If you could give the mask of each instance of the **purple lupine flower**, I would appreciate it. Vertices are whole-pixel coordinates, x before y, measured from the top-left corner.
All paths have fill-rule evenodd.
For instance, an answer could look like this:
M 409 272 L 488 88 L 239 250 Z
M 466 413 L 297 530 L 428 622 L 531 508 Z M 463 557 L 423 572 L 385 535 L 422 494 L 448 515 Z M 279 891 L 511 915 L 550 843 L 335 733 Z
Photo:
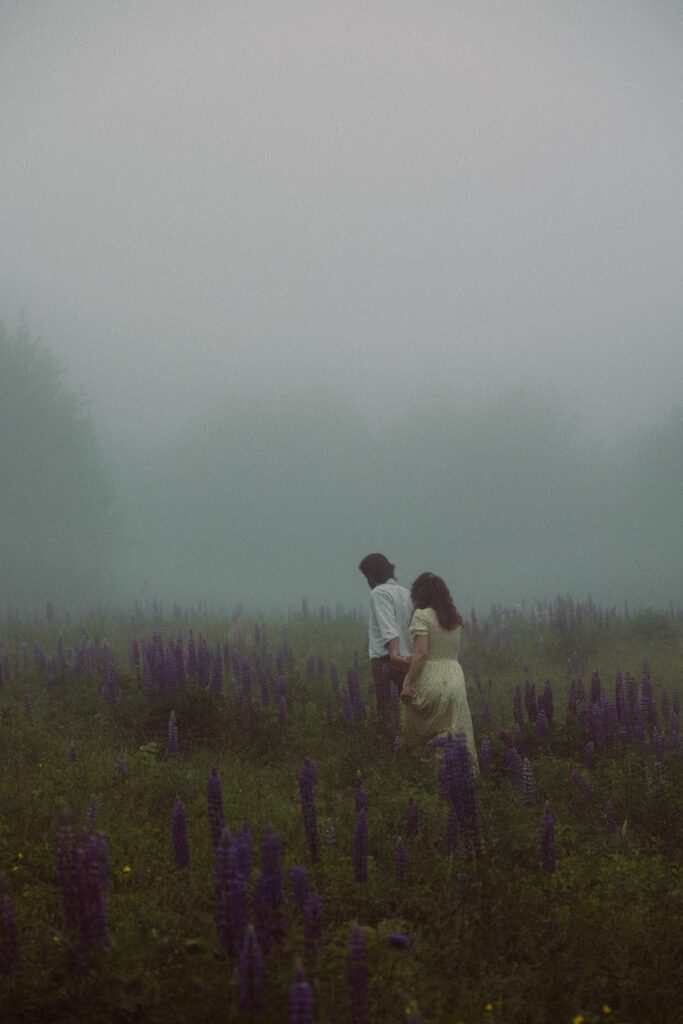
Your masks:
M 590 771 L 593 771 L 595 767 L 595 742 L 591 740 L 586 743 L 584 750 L 584 756 L 586 768 Z
M 499 727 L 497 732 L 497 736 L 506 747 L 510 748 L 514 746 L 514 742 L 512 739 L 503 727 Z
M 188 866 L 190 861 L 186 819 L 186 814 L 184 806 L 179 796 L 175 800 L 172 813 L 172 840 L 176 862 L 181 867 Z
M 456 853 L 458 848 L 459 842 L 460 831 L 458 823 L 458 816 L 455 807 L 450 806 L 447 821 L 445 839 L 445 849 L 448 854 L 452 855 Z
M 637 743 L 641 745 L 645 743 L 645 731 L 644 726 L 642 721 L 636 721 L 634 728 L 634 738 Z
M 611 802 L 608 802 L 605 807 L 604 812 L 604 817 L 606 829 L 611 834 L 615 834 L 617 827 L 614 812 L 614 808 Z
M 420 812 L 419 807 L 415 799 L 410 795 L 408 803 L 406 829 L 407 836 L 411 837 L 417 835 L 419 831 L 420 819 Z
M 481 742 L 480 755 L 480 766 L 483 772 L 487 772 L 490 768 L 492 763 L 492 747 L 491 742 L 487 737 Z
M 220 841 L 225 822 L 222 789 L 217 767 L 213 766 L 211 770 L 207 785 L 207 798 L 209 822 L 212 845 L 214 850 Z
M 167 751 L 169 756 L 177 756 L 179 752 L 179 737 L 176 719 L 174 711 L 171 712 L 168 725 L 167 735 L 168 733 Z
M 30 722 L 32 721 L 32 712 L 31 695 L 26 691 L 23 695 L 23 706 L 24 716 L 27 721 Z
M 544 686 L 543 697 L 543 703 L 545 714 L 550 725 L 552 725 L 554 710 L 553 689 L 549 680 L 547 680 Z
M 223 661 L 221 650 L 221 645 L 218 641 L 215 646 L 211 663 L 210 684 L 210 690 L 214 697 L 220 696 L 222 687 Z
M 0 974 L 8 974 L 19 971 L 21 967 L 18 949 L 17 934 L 14 912 L 14 907 L 10 889 L 5 879 L 0 878 Z
M 539 707 L 537 715 L 536 724 L 537 734 L 541 745 L 546 746 L 550 739 L 548 718 L 543 707 Z
M 531 764 L 528 758 L 524 758 L 522 766 L 522 783 L 521 787 L 522 793 L 522 802 L 526 805 L 531 805 L 534 800 L 535 789 L 533 772 Z
M 301 963 L 297 962 L 294 972 L 294 978 L 289 993 L 289 1024 L 312 1024 L 315 1020 L 315 1009 L 312 989 Z
M 305 868 L 295 864 L 290 867 L 290 887 L 293 901 L 298 906 L 301 911 L 303 911 L 309 892 L 309 887 L 308 874 Z
M 197 684 L 203 688 L 207 688 L 209 684 L 210 673 L 211 655 L 209 647 L 205 638 L 200 633 L 197 649 Z
M 355 833 L 354 852 L 354 873 L 356 882 L 361 883 L 366 882 L 368 877 L 367 868 L 368 844 L 368 827 L 367 814 L 362 809 L 358 815 Z
M 322 897 L 310 891 L 304 907 L 304 947 L 307 956 L 311 956 L 319 951 L 323 947 L 324 915 Z
M 64 919 L 64 929 L 72 946 L 76 968 L 85 974 L 89 969 L 91 952 L 108 944 L 106 913 L 105 890 L 108 879 L 108 872 L 106 843 L 103 836 L 86 834 L 81 842 L 77 841 L 70 815 L 64 813 L 58 830 L 56 844 L 57 867 Z
M 661 733 L 657 732 L 652 739 L 652 749 L 659 764 L 663 764 L 665 744 L 665 738 Z
M 599 703 L 601 695 L 601 681 L 599 673 L 597 671 L 592 674 L 591 678 L 590 701 L 591 704 Z
M 370 1024 L 368 990 L 367 957 L 365 938 L 360 927 L 356 924 L 350 932 L 348 951 L 348 983 L 350 1014 L 349 1018 L 350 1024 Z
M 536 722 L 538 711 L 537 701 L 535 689 L 535 685 L 528 680 L 525 680 L 524 703 L 529 720 L 534 723 Z
M 232 832 L 231 841 L 234 846 L 237 860 L 236 865 L 238 872 L 245 881 L 249 879 L 251 872 L 251 851 L 252 841 L 250 828 L 246 822 L 241 829 Z
M 463 837 L 468 854 L 478 856 L 483 853 L 483 843 L 471 760 L 464 734 L 457 734 L 445 743 L 443 760 L 439 773 L 439 777 L 445 797 L 457 815 L 459 831 Z
M 229 888 L 228 913 L 231 950 L 236 951 L 242 949 L 247 926 L 247 877 L 243 874 L 241 869 L 239 844 L 232 836 L 228 849 L 228 884 Z
M 366 790 L 364 789 L 362 779 L 359 771 L 356 776 L 355 791 L 355 806 L 357 815 L 364 811 L 367 815 L 368 809 L 368 795 Z
M 316 768 L 315 763 L 312 759 L 307 757 L 304 762 L 299 781 L 300 796 L 305 833 L 312 861 L 317 861 L 319 848 L 317 818 L 317 810 L 315 800 L 315 794 Z
M 615 686 L 615 701 L 618 720 L 620 724 L 625 724 L 627 720 L 627 712 L 626 695 L 623 676 L 621 672 L 618 672 L 616 677 Z
M 265 977 L 263 957 L 254 926 L 249 924 L 246 930 L 244 942 L 239 959 L 239 1008 L 246 1013 L 256 1015 L 265 1012 Z
M 214 862 L 215 868 L 214 881 L 215 903 L 215 917 L 219 942 L 228 953 L 233 954 L 237 952 L 233 946 L 230 913 L 230 863 L 229 858 L 231 842 L 231 838 L 227 828 L 223 828 L 218 842 L 214 848 Z
M 408 874 L 408 850 L 403 840 L 399 838 L 396 845 L 395 851 L 394 862 L 396 882 L 401 885 L 406 882 Z
M 192 682 L 196 682 L 198 668 L 197 651 L 194 634 L 191 629 L 189 632 L 187 654 L 186 662 L 187 674 Z
M 507 764 L 508 774 L 512 785 L 516 788 L 521 789 L 523 776 L 523 759 L 515 747 L 510 747 L 507 752 Z
M 332 690 L 334 695 L 338 700 L 340 695 L 339 678 L 339 672 L 335 661 L 331 660 L 329 664 L 329 673 Z
M 523 723 L 522 700 L 521 688 L 518 683 L 515 688 L 513 699 L 513 711 L 514 721 L 521 727 Z
M 67 757 L 68 763 L 74 763 L 78 761 L 78 753 L 73 743 L 71 742 Z
M 273 938 L 280 937 L 284 928 L 283 901 L 283 884 L 280 842 L 272 826 L 268 825 L 264 830 L 261 841 L 261 870 L 263 881 L 263 894 L 270 924 L 270 931 Z
M 347 688 L 351 713 L 355 723 L 359 723 L 365 718 L 365 707 L 361 693 L 359 675 L 357 669 L 349 669 L 347 673 Z
M 554 872 L 556 869 L 556 861 L 557 857 L 554 834 L 554 830 L 555 820 L 549 802 L 546 801 L 541 828 L 541 850 L 542 854 L 543 870 L 547 872 Z

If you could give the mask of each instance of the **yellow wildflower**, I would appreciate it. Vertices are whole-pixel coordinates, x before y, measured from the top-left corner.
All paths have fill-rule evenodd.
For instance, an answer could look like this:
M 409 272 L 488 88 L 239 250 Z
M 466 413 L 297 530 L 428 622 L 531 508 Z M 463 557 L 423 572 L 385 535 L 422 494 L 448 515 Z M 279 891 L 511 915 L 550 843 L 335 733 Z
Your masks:
M 492 1012 L 493 1010 L 493 1005 L 491 1002 L 487 1002 L 484 1008 L 486 1012 Z
M 122 869 L 122 873 L 125 874 L 130 874 L 132 870 L 131 866 L 129 865 L 124 865 Z
M 605 1003 L 604 1005 L 603 1003 L 602 1009 L 603 1013 L 607 1015 L 612 1013 L 612 1009 L 609 1005 L 609 1004 Z
M 572 1024 L 584 1024 L 585 1018 L 583 1014 L 578 1014 L 572 1019 Z

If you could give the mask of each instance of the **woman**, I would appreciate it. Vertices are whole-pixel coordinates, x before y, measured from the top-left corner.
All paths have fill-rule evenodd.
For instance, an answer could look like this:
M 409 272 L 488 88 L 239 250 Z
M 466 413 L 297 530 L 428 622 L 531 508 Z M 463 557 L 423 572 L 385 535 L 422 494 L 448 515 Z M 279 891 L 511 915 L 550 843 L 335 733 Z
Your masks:
M 463 621 L 454 604 L 450 593 L 443 579 L 432 573 L 422 573 L 411 586 L 411 598 L 415 609 L 410 626 L 414 647 L 409 670 L 403 684 L 401 699 L 406 706 L 404 726 L 407 738 L 413 742 L 424 742 L 459 733 L 463 734 L 466 740 L 474 771 L 478 772 L 478 762 L 463 672 L 458 660 Z

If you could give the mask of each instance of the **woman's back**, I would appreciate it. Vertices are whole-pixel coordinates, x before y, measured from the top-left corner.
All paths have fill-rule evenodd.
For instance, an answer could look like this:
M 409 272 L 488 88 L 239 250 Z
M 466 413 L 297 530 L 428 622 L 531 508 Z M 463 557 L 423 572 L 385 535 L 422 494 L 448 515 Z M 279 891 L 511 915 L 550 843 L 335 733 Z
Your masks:
M 411 625 L 411 633 L 426 633 L 428 637 L 428 661 L 441 660 L 458 660 L 460 645 L 462 634 L 462 626 L 458 626 L 450 632 L 442 628 L 435 612 L 432 608 L 415 609 Z

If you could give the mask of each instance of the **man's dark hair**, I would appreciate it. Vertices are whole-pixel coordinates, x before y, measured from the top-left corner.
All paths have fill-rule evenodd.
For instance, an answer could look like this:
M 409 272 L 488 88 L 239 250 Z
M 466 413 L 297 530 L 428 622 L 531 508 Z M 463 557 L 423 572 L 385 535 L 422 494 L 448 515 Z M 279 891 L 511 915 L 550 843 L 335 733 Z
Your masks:
M 395 567 L 382 553 L 371 553 L 364 557 L 361 561 L 358 568 L 367 578 L 371 578 L 381 584 L 394 577 L 395 573 Z

